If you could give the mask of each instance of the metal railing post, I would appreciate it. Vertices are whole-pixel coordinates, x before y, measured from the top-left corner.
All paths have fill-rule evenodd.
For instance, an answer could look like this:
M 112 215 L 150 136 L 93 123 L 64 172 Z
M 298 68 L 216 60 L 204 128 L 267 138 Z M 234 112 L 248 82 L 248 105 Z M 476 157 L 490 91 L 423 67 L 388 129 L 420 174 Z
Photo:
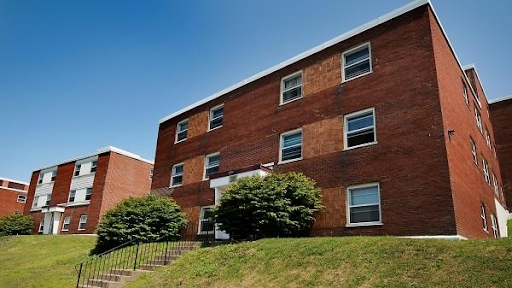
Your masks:
M 82 269 L 83 263 L 80 263 L 80 265 L 78 271 L 78 277 L 76 287 L 77 288 L 79 287 L 80 280 Z
M 137 261 L 138 257 L 139 248 L 140 242 L 137 242 L 136 253 L 134 263 L 133 270 L 136 270 Z

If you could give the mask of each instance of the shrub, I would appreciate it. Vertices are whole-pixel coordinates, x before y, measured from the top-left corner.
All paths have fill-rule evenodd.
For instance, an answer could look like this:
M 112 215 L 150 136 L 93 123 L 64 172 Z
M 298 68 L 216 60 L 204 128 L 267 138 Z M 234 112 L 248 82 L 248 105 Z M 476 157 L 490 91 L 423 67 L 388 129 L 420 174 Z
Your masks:
M 215 209 L 216 220 L 220 229 L 225 230 L 233 240 L 244 240 L 271 237 L 298 237 L 308 235 L 314 222 L 314 213 L 322 209 L 320 197 L 320 189 L 315 187 L 315 182 L 301 173 L 272 173 L 265 177 L 250 177 L 242 178 L 229 186 L 223 193 L 219 206 Z
M 97 228 L 98 239 L 97 244 L 92 253 L 97 253 L 102 252 L 132 240 L 139 242 L 148 242 L 157 240 L 160 237 L 165 235 L 172 238 L 178 237 L 181 229 L 185 227 L 187 221 L 184 213 L 180 212 L 179 206 L 169 197 L 162 197 L 154 195 L 149 195 L 139 198 L 130 197 L 119 203 L 105 214 Z
M 32 229 L 33 225 L 33 218 L 28 215 L 17 214 L 13 215 L 4 216 L 0 217 L 0 236 L 15 235 L 27 235 L 31 234 Z

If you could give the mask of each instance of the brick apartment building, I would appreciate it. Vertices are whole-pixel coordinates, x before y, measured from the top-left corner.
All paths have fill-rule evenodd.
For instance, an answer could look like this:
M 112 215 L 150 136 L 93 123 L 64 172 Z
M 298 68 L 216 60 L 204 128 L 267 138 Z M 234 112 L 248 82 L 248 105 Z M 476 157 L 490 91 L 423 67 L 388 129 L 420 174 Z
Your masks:
M 503 185 L 503 190 L 505 198 L 510 202 L 512 198 L 512 120 L 512 96 L 509 96 L 491 101 L 489 106 L 490 108 L 491 118 L 495 133 L 497 155 L 498 155 L 500 167 L 502 173 Z
M 507 212 L 503 195 L 500 169 L 494 147 L 493 128 L 490 121 L 486 96 L 473 66 L 462 67 L 430 2 L 419 0 L 380 17 L 164 118 L 160 121 L 156 151 L 152 193 L 172 196 L 187 214 L 190 221 L 198 225 L 198 234 L 215 230 L 210 223 L 211 207 L 218 202 L 226 186 L 237 178 L 249 175 L 264 175 L 270 171 L 299 171 L 316 181 L 322 191 L 324 210 L 316 216 L 312 235 L 389 235 L 443 237 L 456 239 L 506 236 Z M 228 237 L 221 231 L 215 231 L 217 238 Z
M 151 183 L 151 173 L 153 166 L 151 162 L 129 152 L 111 146 L 99 149 L 96 153 L 66 161 L 34 171 L 31 178 L 27 201 L 24 213 L 31 215 L 34 219 L 33 233 L 48 234 L 89 234 L 94 232 L 102 216 L 108 210 L 124 199 L 130 196 L 136 197 L 149 194 Z
M 29 184 L 25 182 L 21 181 L 13 180 L 5 178 L 0 178 L 0 216 L 16 214 L 23 214 L 24 209 L 27 197 L 27 193 Z

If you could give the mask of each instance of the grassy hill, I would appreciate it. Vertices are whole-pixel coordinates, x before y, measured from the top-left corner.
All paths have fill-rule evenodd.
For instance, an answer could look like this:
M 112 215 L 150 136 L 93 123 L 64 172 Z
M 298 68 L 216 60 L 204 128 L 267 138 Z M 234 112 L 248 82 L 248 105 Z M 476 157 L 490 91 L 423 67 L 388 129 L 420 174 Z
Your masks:
M 330 238 L 279 239 L 269 239 L 248 243 L 221 246 L 197 250 L 182 257 L 173 264 L 141 277 L 127 286 L 131 288 L 142 287 L 308 287 L 512 287 L 512 239 L 458 241 L 405 239 L 390 237 L 346 237 Z
M 391 237 L 326 237 L 320 238 L 286 239 L 269 239 L 252 242 L 199 249 L 185 255 L 169 266 L 161 268 L 153 273 L 144 275 L 127 286 L 131 288 L 144 287 L 339 287 L 512 287 L 512 239 L 455 241 L 406 239 Z M 74 265 L 85 258 L 97 239 L 90 236 L 20 236 L 12 238 L 0 238 L 0 287 L 74 287 L 76 276 Z
M 4 237 L 0 238 L 0 288 L 7 288 L 30 287 L 74 287 L 76 282 L 77 275 L 75 269 L 75 264 L 86 258 L 89 252 L 95 245 L 96 237 L 90 236 L 54 236 L 32 235 L 30 236 Z

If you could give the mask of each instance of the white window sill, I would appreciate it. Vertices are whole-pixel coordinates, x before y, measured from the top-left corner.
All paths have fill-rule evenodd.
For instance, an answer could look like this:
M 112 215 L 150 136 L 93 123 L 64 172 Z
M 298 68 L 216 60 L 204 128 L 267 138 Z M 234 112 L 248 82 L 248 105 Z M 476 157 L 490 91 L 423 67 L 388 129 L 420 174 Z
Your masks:
M 355 149 L 368 146 L 374 145 L 378 144 L 378 141 L 373 141 L 375 142 L 371 142 L 355 146 L 349 147 L 345 147 L 343 151 L 346 151 Z
M 303 160 L 303 157 L 299 157 L 301 158 L 292 159 L 283 161 L 279 161 L 278 163 L 279 164 L 277 165 L 290 163 Z
M 176 140 L 174 144 L 177 144 L 183 142 L 187 140 L 187 138 L 177 141 Z
M 303 94 L 302 96 L 298 97 L 288 101 L 284 102 L 281 101 L 279 105 L 280 106 L 282 106 L 296 101 L 304 98 Z M 282 100 L 282 96 L 281 94 L 281 98 Z
M 183 184 L 178 184 L 180 185 L 172 185 L 168 187 L 170 188 L 174 188 L 183 186 Z
M 363 222 L 361 223 L 349 223 L 344 226 L 347 227 L 359 227 L 376 226 L 381 226 L 384 224 L 381 222 Z
M 86 200 L 88 201 L 78 202 L 71 202 L 67 203 L 67 207 L 80 206 L 84 205 L 88 205 L 90 204 L 90 200 Z
M 31 210 L 31 212 L 34 211 L 41 211 L 42 209 L 42 207 L 33 207 L 35 208 L 31 208 L 30 212 Z
M 207 132 L 213 131 L 219 129 L 223 127 L 223 125 L 213 128 L 210 129 L 210 127 Z

